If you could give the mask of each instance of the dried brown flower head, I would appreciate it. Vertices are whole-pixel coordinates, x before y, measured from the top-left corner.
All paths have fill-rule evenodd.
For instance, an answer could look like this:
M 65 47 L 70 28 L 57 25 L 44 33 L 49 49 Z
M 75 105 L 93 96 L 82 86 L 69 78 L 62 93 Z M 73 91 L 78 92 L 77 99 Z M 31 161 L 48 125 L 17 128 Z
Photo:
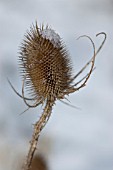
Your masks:
M 50 27 L 46 26 L 45 29 L 43 25 L 39 28 L 36 21 L 36 24 L 31 27 L 29 32 L 28 30 L 26 34 L 20 49 L 19 64 L 20 71 L 23 78 L 22 95 L 19 94 L 14 88 L 9 80 L 8 80 L 11 86 L 18 96 L 19 95 L 23 100 L 28 107 L 27 111 L 30 107 L 35 107 L 39 105 L 39 104 L 43 104 L 45 101 L 50 100 L 54 103 L 56 99 L 60 99 L 60 100 L 65 98 L 65 96 L 76 91 L 85 86 L 94 68 L 94 64 L 96 55 L 97 55 L 103 46 L 105 42 L 106 38 L 106 35 L 103 31 L 95 36 L 102 35 L 104 35 L 104 40 L 96 52 L 95 49 L 95 45 L 91 38 L 90 37 L 85 35 L 78 38 L 85 37 L 89 39 L 93 45 L 94 55 L 75 76 L 72 76 L 72 71 L 71 60 L 66 48 L 59 35 L 53 30 Z M 81 80 L 74 84 L 74 80 L 86 69 L 89 64 L 91 64 L 91 68 L 88 74 L 81 79 Z M 24 95 L 24 90 L 25 86 L 29 93 L 32 98 L 26 98 Z M 35 102 L 33 105 L 28 104 L 27 100 L 31 100 Z M 67 103 L 63 101 L 63 102 L 67 104 Z
M 51 96 L 51 97 L 56 99 L 63 98 L 63 96 L 68 88 L 70 87 L 71 73 L 70 59 L 65 47 L 64 46 L 59 35 L 55 33 L 56 32 L 48 27 L 39 29 L 37 25 L 36 26 L 31 28 L 30 33 L 29 31 L 25 37 L 25 38 L 21 48 L 21 54 L 19 58 L 20 60 L 21 70 L 23 71 L 24 69 L 23 76 L 25 76 L 26 86 L 30 88 L 30 91 L 32 88 L 32 94 L 36 100 L 41 100 L 41 103 Z

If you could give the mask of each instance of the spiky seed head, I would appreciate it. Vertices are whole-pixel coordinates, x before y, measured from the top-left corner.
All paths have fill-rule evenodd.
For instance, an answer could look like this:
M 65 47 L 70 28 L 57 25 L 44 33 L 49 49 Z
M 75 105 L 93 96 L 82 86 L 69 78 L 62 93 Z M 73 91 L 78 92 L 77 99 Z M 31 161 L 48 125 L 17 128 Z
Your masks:
M 70 59 L 67 51 L 59 35 L 53 30 L 47 26 L 44 28 L 45 27 L 38 28 L 37 23 L 31 27 L 30 31 L 25 35 L 25 38 L 21 46 L 20 57 L 19 55 L 20 67 L 22 72 L 22 76 L 26 76 L 25 86 L 28 88 L 32 95 L 37 96 L 45 100 L 49 97 L 52 96 L 58 99 L 62 97 L 64 93 L 69 87 L 71 76 L 71 68 Z

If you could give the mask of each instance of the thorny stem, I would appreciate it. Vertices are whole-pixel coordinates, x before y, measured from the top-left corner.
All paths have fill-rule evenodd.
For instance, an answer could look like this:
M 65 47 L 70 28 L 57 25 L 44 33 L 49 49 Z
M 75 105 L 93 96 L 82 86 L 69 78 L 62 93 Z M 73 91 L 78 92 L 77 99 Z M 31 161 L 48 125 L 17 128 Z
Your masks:
M 52 100 L 47 100 L 46 105 L 42 114 L 39 120 L 35 123 L 34 127 L 34 131 L 32 137 L 32 139 L 30 143 L 30 147 L 27 157 L 25 164 L 23 168 L 23 170 L 30 170 L 34 154 L 37 148 L 38 138 L 39 140 L 40 133 L 46 124 L 49 119 L 49 118 L 51 114 L 53 104 L 54 106 L 55 100 L 51 101 Z

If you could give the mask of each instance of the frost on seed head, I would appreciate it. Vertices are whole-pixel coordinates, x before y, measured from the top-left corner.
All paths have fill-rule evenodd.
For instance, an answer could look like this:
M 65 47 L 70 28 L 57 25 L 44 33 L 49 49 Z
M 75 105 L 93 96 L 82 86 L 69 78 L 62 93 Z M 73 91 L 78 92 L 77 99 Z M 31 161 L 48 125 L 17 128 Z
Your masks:
M 40 31 L 40 35 L 41 33 L 42 37 L 47 39 L 51 41 L 50 42 L 55 46 L 53 47 L 59 48 L 61 45 L 61 40 L 60 36 L 56 33 L 55 32 L 55 31 L 49 28 L 41 30 Z

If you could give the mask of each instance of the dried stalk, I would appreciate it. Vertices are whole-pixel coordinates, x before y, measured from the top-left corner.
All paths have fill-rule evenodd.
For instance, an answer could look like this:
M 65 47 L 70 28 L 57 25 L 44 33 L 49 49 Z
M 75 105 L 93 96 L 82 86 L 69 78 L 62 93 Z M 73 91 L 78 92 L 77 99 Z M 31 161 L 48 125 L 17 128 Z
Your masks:
M 39 120 L 35 123 L 34 128 L 34 130 L 31 142 L 30 143 L 30 147 L 27 158 L 25 164 L 23 168 L 25 170 L 30 170 L 34 154 L 37 148 L 38 138 L 39 140 L 40 133 L 46 124 L 49 119 L 50 115 L 51 115 L 52 107 L 54 104 L 54 100 L 52 103 L 51 100 L 48 100 L 45 107 L 43 112 Z

